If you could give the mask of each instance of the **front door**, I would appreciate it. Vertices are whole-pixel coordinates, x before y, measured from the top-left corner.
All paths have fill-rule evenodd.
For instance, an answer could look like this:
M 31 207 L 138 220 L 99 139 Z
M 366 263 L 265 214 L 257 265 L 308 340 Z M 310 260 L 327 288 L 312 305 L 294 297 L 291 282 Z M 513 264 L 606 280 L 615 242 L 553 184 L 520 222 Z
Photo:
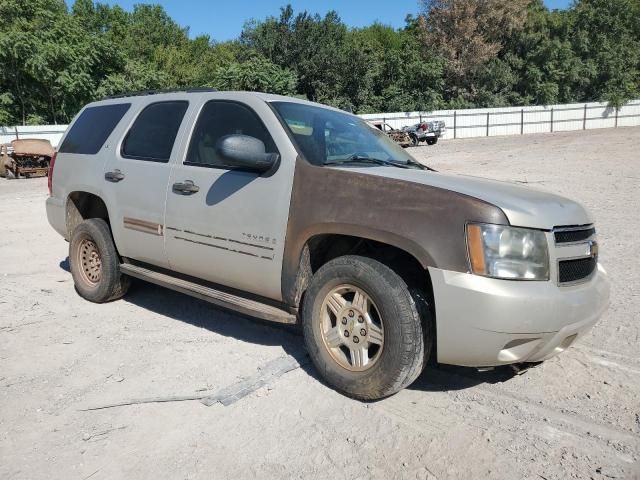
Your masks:
M 183 100 L 151 102 L 141 109 L 121 142 L 112 147 L 115 151 L 111 153 L 105 167 L 104 193 L 109 210 L 110 222 L 115 242 L 119 252 L 122 256 L 164 267 L 168 265 L 164 249 L 164 234 L 163 217 L 171 166 L 170 159 L 178 154 L 174 144 L 189 104 Z
M 169 182 L 166 211 L 166 249 L 171 269 L 216 283 L 276 300 L 281 300 L 281 269 L 295 161 L 295 151 L 268 105 L 260 99 L 249 99 L 243 104 L 227 94 L 227 99 L 206 101 L 203 105 L 182 162 L 178 161 L 172 170 Z M 280 153 L 280 162 L 272 171 L 262 174 L 224 169 L 216 151 L 216 144 L 223 137 L 232 134 L 242 134 L 258 138 L 265 144 L 267 153 Z

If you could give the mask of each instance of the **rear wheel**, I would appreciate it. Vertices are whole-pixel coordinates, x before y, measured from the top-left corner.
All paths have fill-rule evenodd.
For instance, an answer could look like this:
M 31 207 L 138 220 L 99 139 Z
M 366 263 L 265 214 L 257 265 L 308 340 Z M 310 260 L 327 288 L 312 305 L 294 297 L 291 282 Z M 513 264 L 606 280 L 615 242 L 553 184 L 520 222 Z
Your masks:
M 424 328 L 417 304 L 404 280 L 392 270 L 378 261 L 358 256 L 344 256 L 328 262 L 316 272 L 307 291 L 303 311 L 303 324 L 306 344 L 315 365 L 329 384 L 341 392 L 358 399 L 369 400 L 384 398 L 397 392 L 412 383 L 422 371 L 430 350 L 431 341 L 428 328 Z
M 427 140 L 427 143 L 429 146 L 434 145 L 438 142 L 438 138 L 436 136 L 435 138 L 431 138 Z
M 111 234 L 108 224 L 102 219 L 89 219 L 80 223 L 73 231 L 69 248 L 69 256 L 70 268 L 76 289 L 83 298 L 96 303 L 102 303 L 122 297 L 126 292 L 130 284 L 130 279 L 121 273 L 119 268 L 120 262 Z

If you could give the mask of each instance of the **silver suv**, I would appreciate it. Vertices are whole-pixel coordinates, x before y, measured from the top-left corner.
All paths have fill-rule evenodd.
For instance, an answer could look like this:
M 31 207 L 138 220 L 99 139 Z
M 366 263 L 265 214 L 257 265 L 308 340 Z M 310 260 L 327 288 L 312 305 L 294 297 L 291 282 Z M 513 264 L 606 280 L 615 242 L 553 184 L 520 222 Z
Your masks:
M 356 116 L 332 108 L 292 98 L 248 92 L 180 91 L 169 93 L 132 95 L 89 104 L 77 115 L 64 136 L 50 172 L 50 196 L 46 203 L 49 222 L 69 243 L 69 261 L 77 292 L 87 300 L 102 303 L 124 296 L 132 276 L 207 300 L 219 306 L 278 323 L 302 324 L 307 348 L 319 372 L 333 388 L 359 399 L 377 399 L 390 395 L 414 382 L 432 353 L 437 362 L 476 367 L 542 361 L 563 351 L 594 324 L 608 305 L 609 283 L 599 261 L 593 220 L 581 205 L 565 198 L 502 182 L 438 173 L 420 164 L 384 134 Z

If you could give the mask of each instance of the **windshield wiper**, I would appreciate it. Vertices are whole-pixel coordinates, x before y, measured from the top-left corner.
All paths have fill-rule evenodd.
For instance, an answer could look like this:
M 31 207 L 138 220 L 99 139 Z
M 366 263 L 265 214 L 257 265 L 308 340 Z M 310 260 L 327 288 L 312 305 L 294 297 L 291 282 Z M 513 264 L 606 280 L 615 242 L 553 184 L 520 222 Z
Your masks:
M 400 168 L 410 168 L 409 165 L 414 166 L 422 170 L 424 170 L 436 172 L 436 170 L 428 166 L 422 164 L 410 158 L 404 163 L 392 160 L 385 160 L 369 157 L 365 155 L 355 154 L 345 160 L 341 160 L 326 162 L 325 165 L 338 165 L 348 163 L 354 163 L 358 162 L 369 163 L 374 163 L 379 165 L 392 166 Z
M 363 155 L 355 154 L 344 160 L 340 160 L 328 162 L 325 162 L 325 165 L 340 165 L 350 163 L 373 163 L 379 165 L 388 166 L 392 166 L 400 168 L 410 168 L 408 165 L 393 161 L 380 159 Z
M 420 163 L 410 158 L 406 160 L 408 164 L 413 165 L 421 169 L 422 170 L 424 170 L 436 172 L 436 170 L 431 167 L 428 166 Z

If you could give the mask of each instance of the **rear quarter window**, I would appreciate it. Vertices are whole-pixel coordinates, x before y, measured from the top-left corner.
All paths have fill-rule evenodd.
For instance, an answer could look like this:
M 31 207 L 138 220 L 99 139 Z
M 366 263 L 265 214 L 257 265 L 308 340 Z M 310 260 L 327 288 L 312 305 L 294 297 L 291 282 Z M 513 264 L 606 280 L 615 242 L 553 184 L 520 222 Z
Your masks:
M 61 153 L 83 154 L 92 155 L 98 153 L 108 138 L 130 107 L 128 103 L 88 107 L 82 112 L 69 131 L 59 149 Z

